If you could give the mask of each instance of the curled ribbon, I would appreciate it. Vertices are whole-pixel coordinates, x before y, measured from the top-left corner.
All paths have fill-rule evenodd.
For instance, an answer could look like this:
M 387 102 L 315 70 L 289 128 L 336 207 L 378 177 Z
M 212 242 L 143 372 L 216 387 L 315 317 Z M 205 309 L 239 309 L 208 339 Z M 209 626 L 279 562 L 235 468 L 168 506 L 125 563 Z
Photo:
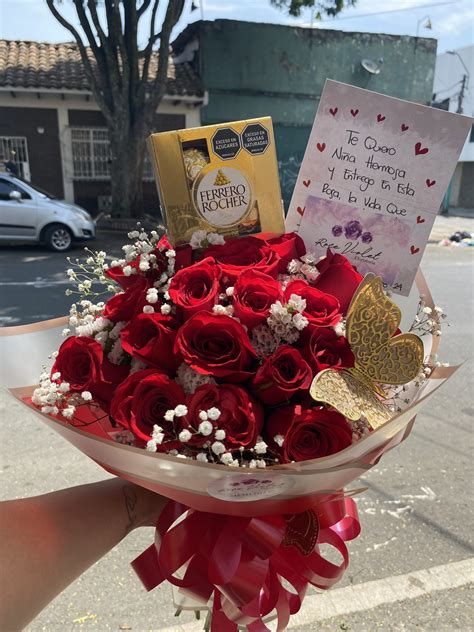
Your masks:
M 290 616 L 300 609 L 308 584 L 326 590 L 340 580 L 348 566 L 349 556 L 345 542 L 358 537 L 360 530 L 356 505 L 352 499 L 338 497 L 319 502 L 307 514 L 281 515 L 253 518 L 229 516 L 196 511 L 173 501 L 168 502 L 157 524 L 154 543 L 131 563 L 148 592 L 166 580 L 206 605 L 213 596 L 211 632 L 236 632 L 238 625 L 247 627 L 248 632 L 269 632 L 262 619 L 275 612 L 278 619 L 278 632 L 286 629 Z M 291 526 L 303 517 L 303 525 L 312 511 L 313 522 L 318 528 L 306 551 L 291 536 Z M 330 562 L 321 555 L 318 546 L 322 544 L 333 546 L 342 556 L 343 560 L 339 565 Z M 181 579 L 174 574 L 185 565 L 186 569 Z M 293 588 L 292 592 L 283 586 L 283 580 Z M 300 533 L 302 541 L 307 543 L 306 533 Z

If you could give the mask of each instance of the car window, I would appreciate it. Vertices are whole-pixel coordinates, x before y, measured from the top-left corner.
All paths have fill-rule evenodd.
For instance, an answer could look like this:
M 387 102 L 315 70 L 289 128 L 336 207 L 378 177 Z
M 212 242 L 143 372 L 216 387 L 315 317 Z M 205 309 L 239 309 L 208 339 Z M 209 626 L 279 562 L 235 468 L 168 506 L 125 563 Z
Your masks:
M 21 195 L 22 199 L 31 199 L 31 196 L 22 188 L 15 183 L 5 180 L 0 178 L 0 200 L 4 200 L 9 201 L 11 200 L 10 195 L 11 191 L 17 190 Z

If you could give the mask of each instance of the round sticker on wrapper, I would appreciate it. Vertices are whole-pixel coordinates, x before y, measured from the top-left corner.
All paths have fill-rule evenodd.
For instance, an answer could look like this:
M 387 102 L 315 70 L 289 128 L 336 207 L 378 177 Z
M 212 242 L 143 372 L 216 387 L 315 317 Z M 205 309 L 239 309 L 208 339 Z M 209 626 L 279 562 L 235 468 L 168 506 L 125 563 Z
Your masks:
M 215 498 L 222 500 L 236 502 L 246 502 L 275 497 L 286 492 L 293 487 L 294 481 L 287 476 L 273 474 L 257 476 L 253 474 L 247 475 L 236 475 L 226 476 L 210 483 L 207 489 L 208 493 Z

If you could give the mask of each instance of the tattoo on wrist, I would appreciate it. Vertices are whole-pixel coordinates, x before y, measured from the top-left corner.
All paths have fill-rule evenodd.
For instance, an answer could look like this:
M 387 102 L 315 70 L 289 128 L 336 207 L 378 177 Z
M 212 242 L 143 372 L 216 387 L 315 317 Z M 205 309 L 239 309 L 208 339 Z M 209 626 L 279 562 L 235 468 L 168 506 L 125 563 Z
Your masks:
M 126 533 L 129 533 L 133 528 L 137 526 L 137 515 L 136 511 L 138 500 L 137 496 L 136 491 L 133 486 L 129 485 L 125 485 L 122 489 L 123 494 L 128 518 L 128 522 L 126 526 Z

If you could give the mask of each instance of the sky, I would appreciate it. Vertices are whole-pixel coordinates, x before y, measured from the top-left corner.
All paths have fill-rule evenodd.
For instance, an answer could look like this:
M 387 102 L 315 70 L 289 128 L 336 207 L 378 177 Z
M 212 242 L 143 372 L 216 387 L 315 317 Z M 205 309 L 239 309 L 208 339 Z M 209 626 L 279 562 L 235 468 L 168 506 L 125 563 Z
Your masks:
M 403 35 L 416 35 L 418 30 L 420 36 L 438 39 L 438 53 L 473 45 L 474 0 L 377 0 L 358 0 L 356 7 L 344 10 L 338 17 L 313 22 L 313 28 L 334 29 L 350 31 L 376 32 Z M 0 38 L 56 42 L 70 41 L 72 37 L 52 16 L 44 0 L 0 0 Z M 201 19 L 201 10 L 206 20 L 229 19 L 307 26 L 311 25 L 311 11 L 307 8 L 299 18 L 291 18 L 286 13 L 271 6 L 269 0 L 195 0 L 196 5 L 202 4 L 200 8 L 191 12 L 191 0 L 186 0 L 186 8 L 175 30 L 174 37 L 189 23 Z M 66 18 L 73 19 L 74 11 L 70 0 L 63 0 L 58 6 Z M 431 30 L 425 28 L 428 18 L 432 26 Z M 142 39 L 146 36 L 143 30 Z

